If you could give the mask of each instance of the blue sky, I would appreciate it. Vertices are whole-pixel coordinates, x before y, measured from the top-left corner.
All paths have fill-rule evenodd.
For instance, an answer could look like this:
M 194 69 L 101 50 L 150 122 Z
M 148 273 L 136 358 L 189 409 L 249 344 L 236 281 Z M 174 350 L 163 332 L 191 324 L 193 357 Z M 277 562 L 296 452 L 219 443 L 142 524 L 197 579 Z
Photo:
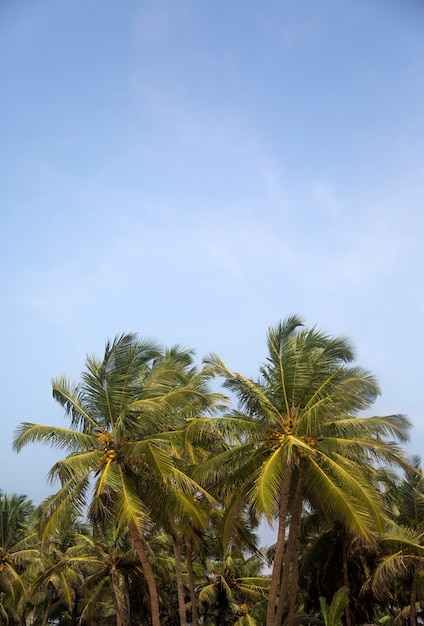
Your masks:
M 199 358 L 216 351 L 231 368 L 254 377 L 265 358 L 266 328 L 292 313 L 301 313 L 307 324 L 352 337 L 359 363 L 375 373 L 383 390 L 374 413 L 406 412 L 414 422 L 410 452 L 421 453 L 424 440 L 424 401 L 421 393 L 424 295 L 422 289 L 424 205 L 424 5 L 417 0 L 325 0 L 208 2 L 204 0 L 114 1 L 1 0 L 0 7 L 0 56 L 2 95 L 0 102 L 0 168 L 2 323 L 3 328 L 0 463 L 1 489 L 28 495 L 37 503 L 51 491 L 45 476 L 59 453 L 35 445 L 16 455 L 11 448 L 12 433 L 20 421 L 63 424 L 63 412 L 51 397 L 51 377 L 64 373 L 77 380 L 87 353 L 102 354 L 106 339 L 126 331 L 195 348 Z

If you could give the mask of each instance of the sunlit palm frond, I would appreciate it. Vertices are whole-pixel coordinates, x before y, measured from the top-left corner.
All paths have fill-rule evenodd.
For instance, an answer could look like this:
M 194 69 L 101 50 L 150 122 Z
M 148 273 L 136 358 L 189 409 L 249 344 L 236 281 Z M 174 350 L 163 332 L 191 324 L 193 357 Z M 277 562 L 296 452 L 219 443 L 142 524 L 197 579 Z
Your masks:
M 134 524 L 138 528 L 147 516 L 145 507 L 130 481 L 126 481 L 121 469 L 120 468 L 121 478 L 121 489 L 116 495 L 116 508 L 118 525 L 123 526 L 127 526 L 130 524 Z
M 44 500 L 41 506 L 42 514 L 42 518 L 41 541 L 44 546 L 54 533 L 55 529 L 60 528 L 69 524 L 70 516 L 79 514 L 86 504 L 86 495 L 90 485 L 88 476 L 82 479 L 73 477 L 63 483 L 61 487 L 55 494 Z
M 258 507 L 263 510 L 269 520 L 272 520 L 276 513 L 281 486 L 286 466 L 287 460 L 283 453 L 283 449 L 279 447 L 264 461 L 252 491 L 252 496 Z
M 91 473 L 100 469 L 104 455 L 103 451 L 95 449 L 72 454 L 61 460 L 56 462 L 49 471 L 48 478 L 52 484 L 57 478 L 62 484 L 71 480 L 75 480 L 87 478 Z
M 95 440 L 91 434 L 83 433 L 68 428 L 52 427 L 24 422 L 19 425 L 15 431 L 13 443 L 14 449 L 18 452 L 25 446 L 31 443 L 43 443 L 59 449 L 66 449 L 69 451 L 84 450 L 88 450 L 92 448 Z
M 326 471 L 324 463 L 318 463 L 311 457 L 307 473 L 307 480 L 309 487 L 313 492 L 321 494 L 322 501 L 325 501 L 325 509 L 328 516 L 341 514 L 348 528 L 352 529 L 368 538 L 370 534 L 370 514 L 363 502 L 350 493 L 350 486 L 355 483 L 345 472 L 341 481 L 339 477 L 335 478 L 330 472 Z M 358 485 L 354 485 L 356 490 Z M 347 490 L 343 488 L 347 486 Z

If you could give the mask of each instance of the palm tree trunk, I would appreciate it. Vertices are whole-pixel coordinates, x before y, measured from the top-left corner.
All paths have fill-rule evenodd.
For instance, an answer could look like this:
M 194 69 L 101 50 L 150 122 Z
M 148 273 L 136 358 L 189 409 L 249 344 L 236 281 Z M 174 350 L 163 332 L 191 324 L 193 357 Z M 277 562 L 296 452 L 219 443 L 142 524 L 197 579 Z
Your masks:
M 280 583 L 282 565 L 283 561 L 286 526 L 287 522 L 288 504 L 292 471 L 292 466 L 288 464 L 284 476 L 281 491 L 279 507 L 279 515 L 277 539 L 269 593 L 266 620 L 266 626 L 276 626 L 275 617 L 277 593 Z
M 303 502 L 303 472 L 301 467 L 293 507 L 292 523 L 293 521 L 293 533 L 292 570 L 290 594 L 289 599 L 289 605 L 288 622 L 289 626 L 296 626 L 296 622 L 295 617 L 297 605 L 297 593 L 299 577 L 299 569 L 300 549 Z
M 282 620 L 286 596 L 288 591 L 291 571 L 290 600 L 289 603 L 289 614 L 293 603 L 292 599 L 294 595 L 294 611 L 296 604 L 297 581 L 298 575 L 298 564 L 300 540 L 301 519 L 303 500 L 302 496 L 303 486 L 303 477 L 301 473 L 298 477 L 292 508 L 289 536 L 287 543 L 280 588 L 275 625 L 280 626 Z
M 189 588 L 191 604 L 191 622 L 192 626 L 198 626 L 198 618 L 197 597 L 195 589 L 195 585 L 193 565 L 192 557 L 191 544 L 190 539 L 186 536 L 186 552 L 187 564 L 189 583 Z
M 176 528 L 174 533 L 173 531 L 172 536 L 173 547 L 175 564 L 175 569 L 177 588 L 178 608 L 179 618 L 181 626 L 186 626 L 187 621 L 186 616 L 183 579 L 182 563 L 181 552 L 181 547 L 180 542 L 176 534 Z M 171 523 L 173 527 L 173 523 L 171 522 Z
M 149 592 L 151 612 L 152 626 L 160 626 L 160 617 L 158 593 L 155 577 L 140 535 L 137 527 L 134 522 L 130 521 L 128 526 L 131 539 L 141 564 L 146 580 Z
M 296 626 L 296 621 L 295 617 L 297 605 L 297 593 L 299 577 L 299 563 L 300 541 L 300 531 L 301 519 L 299 519 L 299 525 L 295 536 L 294 543 L 292 565 L 292 571 L 290 592 L 289 599 L 288 626 Z
M 412 580 L 410 600 L 409 625 L 410 626 L 417 626 L 416 604 L 417 600 L 417 593 L 418 579 L 417 572 L 418 568 L 417 566 L 417 562 L 414 558 L 413 565 Z
M 349 578 L 348 559 L 348 537 L 344 535 L 343 540 L 343 585 L 349 590 Z M 345 622 L 346 626 L 352 626 L 352 617 L 350 607 L 350 591 L 349 591 L 345 610 Z

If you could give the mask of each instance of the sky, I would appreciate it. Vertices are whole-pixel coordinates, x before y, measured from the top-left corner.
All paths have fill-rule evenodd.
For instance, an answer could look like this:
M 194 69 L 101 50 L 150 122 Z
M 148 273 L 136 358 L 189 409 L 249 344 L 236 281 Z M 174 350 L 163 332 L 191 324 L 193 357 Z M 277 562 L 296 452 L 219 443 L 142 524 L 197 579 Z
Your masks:
M 21 421 L 66 426 L 62 408 L 52 400 L 51 378 L 64 374 L 77 381 L 88 353 L 101 356 L 107 339 L 131 331 L 168 345 L 179 344 L 195 349 L 198 362 L 208 353 L 217 352 L 231 369 L 255 378 L 266 357 L 266 328 L 293 313 L 301 314 L 306 324 L 351 337 L 359 364 L 376 374 L 382 393 L 371 414 L 407 413 L 413 423 L 408 453 L 421 454 L 424 443 L 424 397 L 422 393 L 424 223 L 424 4 L 417 0 L 213 0 L 67 0 L 0 0 L 0 256 L 2 344 L 0 410 L 0 488 L 7 493 L 27 494 L 36 504 L 53 491 L 45 477 L 61 452 L 33 444 L 17 454 L 12 449 L 13 432 Z

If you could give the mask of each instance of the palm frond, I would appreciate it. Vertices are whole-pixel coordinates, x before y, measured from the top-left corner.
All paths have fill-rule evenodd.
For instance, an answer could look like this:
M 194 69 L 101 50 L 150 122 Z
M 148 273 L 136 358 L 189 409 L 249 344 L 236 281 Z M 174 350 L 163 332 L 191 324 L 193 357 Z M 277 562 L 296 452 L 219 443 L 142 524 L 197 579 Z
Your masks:
M 271 454 L 269 458 L 264 461 L 258 477 L 256 480 L 255 485 L 252 491 L 252 495 L 255 501 L 264 512 L 269 520 L 272 520 L 275 515 L 284 474 L 287 461 L 280 446 Z
M 25 422 L 19 425 L 15 431 L 13 443 L 14 449 L 18 452 L 25 446 L 31 443 L 40 443 L 47 444 L 59 449 L 66 449 L 72 451 L 81 449 L 86 450 L 93 448 L 95 440 L 91 434 L 83 433 L 66 428 L 46 426 Z

